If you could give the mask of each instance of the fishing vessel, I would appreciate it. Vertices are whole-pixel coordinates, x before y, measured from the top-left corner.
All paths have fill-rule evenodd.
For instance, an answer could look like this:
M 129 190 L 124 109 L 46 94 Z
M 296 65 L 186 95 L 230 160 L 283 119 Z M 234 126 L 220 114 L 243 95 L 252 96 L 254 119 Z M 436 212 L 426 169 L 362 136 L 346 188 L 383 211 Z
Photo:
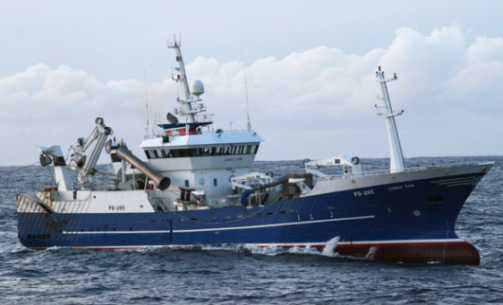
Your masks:
M 18 237 L 22 244 L 31 249 L 45 249 L 53 246 L 94 249 L 126 249 L 142 247 L 163 247 L 177 245 L 212 245 L 233 244 L 263 247 L 307 247 L 330 250 L 342 256 L 364 257 L 393 262 L 460 264 L 478 265 L 481 259 L 476 248 L 456 235 L 455 223 L 465 201 L 493 163 L 406 168 L 395 120 L 403 111 L 392 110 L 387 84 L 398 79 L 396 73 L 388 80 L 379 66 L 375 79 L 381 88 L 383 105 L 376 107 L 386 122 L 390 145 L 390 169 L 383 172 L 365 172 L 358 157 L 335 156 L 320 160 L 303 160 L 304 172 L 275 177 L 272 173 L 249 172 L 263 139 L 250 126 L 244 131 L 213 129 L 213 116 L 205 114 L 206 108 L 201 98 L 205 88 L 200 80 L 189 85 L 179 42 L 175 41 L 167 47 L 175 50 L 177 66 L 173 80 L 179 84 L 179 97 L 173 113 L 167 113 L 167 123 L 158 123 L 153 133 L 149 133 L 140 146 L 147 160 L 143 161 L 131 152 L 123 139 L 113 138 L 113 131 L 102 118 L 97 118 L 89 137 L 79 139 L 69 150 L 71 154 L 66 160 L 60 146 L 38 147 L 41 165 L 54 167 L 54 184 L 32 194 L 17 195 Z M 110 156 L 113 185 L 99 185 L 97 162 L 104 150 Z M 328 167 L 340 168 L 338 175 L 328 175 L 321 170 Z M 78 183 L 71 179 L 78 172 Z

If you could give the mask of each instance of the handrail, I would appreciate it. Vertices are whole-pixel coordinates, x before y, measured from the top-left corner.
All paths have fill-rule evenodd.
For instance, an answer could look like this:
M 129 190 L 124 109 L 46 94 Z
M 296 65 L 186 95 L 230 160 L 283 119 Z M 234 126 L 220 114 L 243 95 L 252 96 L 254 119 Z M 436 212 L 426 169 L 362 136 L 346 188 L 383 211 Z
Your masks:
M 357 177 L 366 176 L 376 175 L 381 174 L 389 174 L 391 170 L 380 170 L 376 171 L 371 171 L 363 172 L 357 176 L 348 174 L 344 174 L 330 175 L 320 177 L 318 181 L 322 181 L 342 179 L 349 179 Z M 442 168 L 449 168 L 457 166 L 466 165 L 477 165 L 490 164 L 494 164 L 494 162 L 486 162 L 482 163 L 473 161 L 474 162 L 466 162 L 454 164 L 446 165 L 436 165 L 413 167 L 405 168 L 404 172 L 411 172 Z
M 189 132 L 189 136 L 203 134 L 221 134 L 219 133 L 218 133 L 214 130 L 202 130 L 202 129 L 198 132 Z M 163 132 L 159 132 L 159 134 L 154 134 L 144 135 L 144 140 L 158 138 L 165 136 L 166 132 L 164 130 Z M 243 130 L 236 130 L 232 129 L 234 130 L 223 130 L 222 134 L 223 133 L 248 133 L 252 132 L 255 133 L 255 130 L 252 129 L 248 130 L 247 129 Z M 184 136 L 186 135 L 181 135 Z

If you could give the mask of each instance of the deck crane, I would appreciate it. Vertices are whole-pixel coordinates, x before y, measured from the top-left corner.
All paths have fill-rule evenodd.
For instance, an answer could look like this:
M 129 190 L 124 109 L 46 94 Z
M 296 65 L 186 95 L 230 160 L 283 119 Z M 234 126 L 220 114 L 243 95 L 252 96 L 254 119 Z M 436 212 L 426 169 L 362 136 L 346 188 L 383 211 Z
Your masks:
M 105 145 L 108 136 L 113 134 L 113 130 L 104 124 L 104 118 L 98 117 L 95 121 L 96 125 L 88 137 L 84 139 L 83 137 L 79 138 L 75 145 L 70 146 L 69 151 L 72 150 L 70 165 L 73 170 L 80 169 L 78 177 L 82 190 L 89 190 L 93 189 L 94 176 L 96 172 L 95 167 L 99 159 L 101 153 Z M 85 155 L 86 149 L 87 151 L 96 140 L 96 143 L 93 147 L 88 156 Z

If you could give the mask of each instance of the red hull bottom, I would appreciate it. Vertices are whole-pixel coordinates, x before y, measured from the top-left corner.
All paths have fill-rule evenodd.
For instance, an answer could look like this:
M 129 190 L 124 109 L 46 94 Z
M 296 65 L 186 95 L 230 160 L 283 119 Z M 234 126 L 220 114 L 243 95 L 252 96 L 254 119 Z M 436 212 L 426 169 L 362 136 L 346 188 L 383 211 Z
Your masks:
M 454 265 L 480 265 L 480 257 L 477 249 L 472 245 L 464 241 L 459 242 L 439 243 L 416 243 L 382 244 L 345 244 L 336 246 L 333 252 L 343 256 L 373 259 L 383 261 L 411 263 L 434 263 Z M 323 250 L 324 246 L 315 246 L 319 250 Z
M 464 241 L 458 241 L 454 242 L 440 242 L 434 243 L 430 242 L 420 243 L 398 243 L 354 244 L 348 243 L 336 245 L 332 253 L 343 256 L 393 262 L 412 263 L 426 264 L 431 263 L 437 264 L 460 265 L 480 265 L 480 257 L 477 249 L 472 245 Z M 88 249 L 107 250 L 128 249 L 146 247 L 144 246 L 136 246 L 134 247 L 84 247 Z M 279 245 L 274 246 L 285 248 L 291 248 L 296 247 L 303 248 L 307 246 L 303 245 L 289 245 L 287 244 Z M 325 249 L 326 245 L 309 245 L 321 252 Z M 274 244 L 263 244 L 258 246 L 264 248 Z

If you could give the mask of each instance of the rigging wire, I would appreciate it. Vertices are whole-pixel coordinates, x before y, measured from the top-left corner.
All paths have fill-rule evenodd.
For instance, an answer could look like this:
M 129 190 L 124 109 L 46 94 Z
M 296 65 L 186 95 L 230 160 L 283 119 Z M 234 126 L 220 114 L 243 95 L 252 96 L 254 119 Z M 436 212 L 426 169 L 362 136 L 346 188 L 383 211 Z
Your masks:
M 46 167 L 48 170 L 51 176 L 51 187 L 53 187 L 54 188 L 56 183 L 55 182 L 54 176 L 51 170 L 47 165 Z
M 28 165 L 27 165 L 12 171 L 0 174 L 0 177 L 6 175 L 12 174 L 13 173 L 27 168 L 35 165 L 39 163 L 39 161 L 36 162 L 32 164 Z

